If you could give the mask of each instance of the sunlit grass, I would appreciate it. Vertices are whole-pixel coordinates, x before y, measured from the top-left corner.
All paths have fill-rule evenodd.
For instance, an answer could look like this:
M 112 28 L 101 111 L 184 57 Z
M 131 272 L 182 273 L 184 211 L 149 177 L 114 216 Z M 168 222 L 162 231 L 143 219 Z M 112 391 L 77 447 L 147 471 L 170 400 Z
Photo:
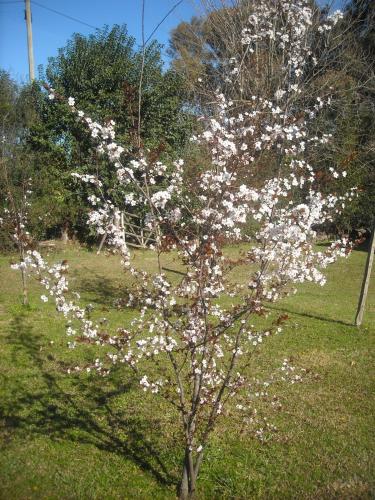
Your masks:
M 107 380 L 91 374 L 68 376 L 61 371 L 61 363 L 73 355 L 67 350 L 63 319 L 55 311 L 52 303 L 44 304 L 39 299 L 42 292 L 36 282 L 30 286 L 30 307 L 21 307 L 20 281 L 16 272 L 9 270 L 10 256 L 2 256 L 0 260 L 0 434 L 0 499 L 115 498 L 174 498 L 180 471 L 179 427 L 174 411 L 163 402 L 140 391 L 125 368 L 114 371 Z M 283 411 L 270 413 L 269 418 L 279 429 L 271 441 L 261 444 L 246 429 L 239 434 L 237 424 L 223 417 L 207 452 L 199 484 L 199 498 L 276 498 L 374 498 L 374 381 L 375 279 L 372 279 L 363 328 L 357 329 L 353 324 L 366 254 L 357 250 L 349 259 L 338 262 L 328 271 L 328 284 L 323 288 L 307 284 L 300 287 L 299 294 L 272 306 L 273 313 L 286 312 L 291 317 L 283 334 L 272 338 L 258 351 L 250 368 L 255 373 L 266 373 L 286 357 L 292 357 L 295 364 L 308 368 L 310 375 L 302 384 L 280 388 Z M 94 254 L 76 246 L 51 254 L 50 260 L 69 259 L 71 288 L 80 290 L 84 301 L 93 303 L 100 312 L 116 323 L 129 322 L 132 312 L 115 311 L 113 300 L 124 287 L 124 279 L 117 257 Z M 154 268 L 155 260 L 151 252 L 139 251 L 135 254 L 136 263 L 148 271 Z M 163 264 L 167 269 L 181 269 L 173 254 L 169 254 Z M 78 348 L 73 354 L 82 360 L 87 354 Z M 243 279 L 243 269 L 238 269 L 236 279 Z M 238 249 L 227 249 L 235 255 Z

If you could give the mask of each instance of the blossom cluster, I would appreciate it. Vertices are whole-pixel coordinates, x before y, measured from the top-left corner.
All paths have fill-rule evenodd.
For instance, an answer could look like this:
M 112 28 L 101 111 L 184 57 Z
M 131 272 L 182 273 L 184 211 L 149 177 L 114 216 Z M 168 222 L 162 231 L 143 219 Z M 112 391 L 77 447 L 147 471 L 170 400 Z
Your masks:
M 253 11 L 248 20 L 248 24 L 242 31 L 242 44 L 247 47 L 248 53 L 253 53 L 258 48 L 265 44 L 273 45 L 275 51 L 283 53 L 282 69 L 284 86 L 277 90 L 275 96 L 277 100 L 288 99 L 294 94 L 299 94 L 301 85 L 306 67 L 310 64 L 317 65 L 317 59 L 313 51 L 311 36 L 312 27 L 316 20 L 316 13 L 309 2 L 305 0 L 267 0 L 254 3 Z M 330 32 L 335 25 L 343 16 L 342 12 L 337 10 L 323 21 L 321 19 L 317 30 L 320 34 Z M 232 62 L 233 67 L 232 74 L 236 75 L 240 71 L 236 64 L 236 57 Z

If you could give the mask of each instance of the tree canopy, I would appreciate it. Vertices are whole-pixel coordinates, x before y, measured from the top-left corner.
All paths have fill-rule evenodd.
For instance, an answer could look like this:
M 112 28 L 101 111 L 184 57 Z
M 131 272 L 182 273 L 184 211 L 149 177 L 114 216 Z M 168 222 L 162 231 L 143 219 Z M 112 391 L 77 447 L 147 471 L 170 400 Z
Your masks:
M 135 39 L 128 35 L 126 26 L 104 27 L 88 37 L 76 33 L 59 52 L 57 56 L 49 58 L 47 68 L 40 70 L 40 83 L 53 87 L 58 94 L 65 97 L 73 96 L 78 106 L 102 123 L 115 120 L 117 136 L 129 150 L 129 154 L 138 147 L 140 139 L 142 147 L 172 160 L 183 147 L 189 134 L 192 120 L 184 107 L 185 103 L 181 76 L 171 70 L 164 70 L 159 44 L 152 42 L 143 50 L 135 47 Z M 71 233 L 76 232 L 82 240 L 88 237 L 85 220 L 88 208 L 83 201 L 82 188 L 71 176 L 71 172 L 94 173 L 100 170 L 103 177 L 110 186 L 112 181 L 113 169 L 109 163 L 99 158 L 83 127 L 73 120 L 66 104 L 56 101 L 52 106 L 46 93 L 38 83 L 20 87 L 3 72 L 0 79 L 1 88 L 0 112 L 8 130 L 16 121 L 18 125 L 17 137 L 19 145 L 28 157 L 34 184 L 34 207 L 38 220 L 44 213 L 49 215 L 38 228 L 38 237 L 54 236 L 68 226 Z M 141 72 L 143 82 L 139 86 Z

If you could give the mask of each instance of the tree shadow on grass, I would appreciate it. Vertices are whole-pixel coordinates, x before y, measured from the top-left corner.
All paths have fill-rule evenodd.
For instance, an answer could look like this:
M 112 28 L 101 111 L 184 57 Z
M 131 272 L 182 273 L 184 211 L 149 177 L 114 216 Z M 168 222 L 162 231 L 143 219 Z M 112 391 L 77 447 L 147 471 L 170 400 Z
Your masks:
M 370 239 L 368 236 L 365 240 L 358 244 L 357 244 L 353 247 L 353 251 L 366 252 L 368 252 L 370 243 Z M 332 242 L 333 241 L 327 241 L 323 242 L 318 242 L 317 246 L 325 248 L 329 248 L 331 246 Z
M 0 401 L 0 419 L 3 423 L 4 436 L 3 447 L 14 433 L 27 436 L 43 435 L 55 440 L 68 440 L 83 444 L 90 444 L 102 450 L 120 455 L 131 460 L 143 470 L 151 473 L 161 485 L 175 485 L 178 479 L 169 472 L 161 451 L 171 449 L 170 444 L 165 442 L 166 436 L 158 426 L 154 414 L 152 424 L 138 413 L 125 415 L 123 410 L 115 409 L 114 398 L 132 390 L 132 383 L 128 381 L 117 385 L 113 379 L 105 379 L 94 375 L 88 378 L 81 376 L 69 376 L 47 366 L 54 360 L 51 355 L 45 356 L 43 348 L 47 342 L 42 335 L 36 334 L 22 314 L 14 317 L 10 325 L 7 342 L 13 346 L 12 356 L 14 365 L 24 364 L 27 358 L 28 367 L 38 370 L 38 381 L 34 385 L 29 381 L 11 381 L 7 388 L 7 397 Z M 156 438 L 156 445 L 149 442 L 148 437 Z
M 106 306 L 112 306 L 116 300 L 124 296 L 127 292 L 126 287 L 115 284 L 113 279 L 91 271 L 89 272 L 90 278 L 81 278 L 81 274 L 77 274 L 79 279 L 76 288 L 79 293 L 83 293 L 90 296 L 93 301 Z
M 278 311 L 295 315 L 309 318 L 330 323 L 338 324 L 346 326 L 354 327 L 353 323 L 347 321 L 339 320 L 309 313 L 304 312 L 300 312 L 289 308 L 281 307 L 277 307 L 273 305 L 268 305 L 267 308 L 273 311 Z
M 103 310 L 108 310 L 112 309 L 125 311 L 129 313 L 138 306 L 133 295 L 131 308 L 127 305 L 132 294 L 132 288 L 126 284 L 115 284 L 113 278 L 108 278 L 98 273 L 90 272 L 90 278 L 80 278 L 76 286 L 76 290 L 86 299 L 94 302 Z M 150 304 L 149 309 L 155 308 L 156 307 Z

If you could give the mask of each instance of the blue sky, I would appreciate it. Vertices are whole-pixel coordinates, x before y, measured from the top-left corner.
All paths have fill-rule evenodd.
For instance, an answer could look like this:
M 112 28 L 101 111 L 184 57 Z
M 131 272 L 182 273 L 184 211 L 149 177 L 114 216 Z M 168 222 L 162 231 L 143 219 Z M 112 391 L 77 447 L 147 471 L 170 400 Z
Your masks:
M 78 32 L 87 35 L 94 32 L 94 29 L 58 15 L 39 6 L 38 3 L 100 28 L 107 24 L 127 24 L 129 33 L 135 37 L 137 41 L 141 44 L 141 10 L 142 0 L 37 0 L 34 4 L 32 0 L 32 8 L 34 53 L 36 76 L 38 65 L 46 65 L 48 57 L 56 55 L 58 48 L 63 47 L 74 32 Z M 24 0 L 0 0 L 0 68 L 10 72 L 12 78 L 25 83 L 28 79 L 28 68 L 26 27 L 24 17 Z M 167 47 L 170 30 L 183 20 L 189 20 L 194 15 L 199 13 L 197 0 L 183 0 L 180 4 L 160 27 L 154 36 Z M 158 23 L 171 8 L 176 4 L 178 0 L 145 0 L 145 35 L 150 34 Z M 332 0 L 336 9 L 343 2 L 339 0 Z M 322 0 L 319 4 L 326 3 Z
M 100 28 L 104 25 L 127 24 L 129 33 L 135 37 L 141 43 L 141 10 L 142 0 L 39 0 L 37 2 L 50 8 L 79 19 L 89 24 Z M 0 0 L 0 68 L 10 72 L 11 76 L 21 82 L 26 82 L 28 77 L 27 41 L 26 28 L 24 17 L 24 2 Z M 74 32 L 78 32 L 86 35 L 94 32 L 95 30 L 49 11 L 32 2 L 32 10 L 34 55 L 36 74 L 38 65 L 47 63 L 48 57 L 56 55 L 58 48 L 63 47 Z M 180 4 L 160 27 L 154 36 L 167 47 L 170 30 L 183 20 L 189 20 L 197 12 L 192 0 L 184 0 Z M 176 4 L 178 0 L 145 0 L 145 32 L 146 36 L 151 33 L 158 23 L 171 8 Z

